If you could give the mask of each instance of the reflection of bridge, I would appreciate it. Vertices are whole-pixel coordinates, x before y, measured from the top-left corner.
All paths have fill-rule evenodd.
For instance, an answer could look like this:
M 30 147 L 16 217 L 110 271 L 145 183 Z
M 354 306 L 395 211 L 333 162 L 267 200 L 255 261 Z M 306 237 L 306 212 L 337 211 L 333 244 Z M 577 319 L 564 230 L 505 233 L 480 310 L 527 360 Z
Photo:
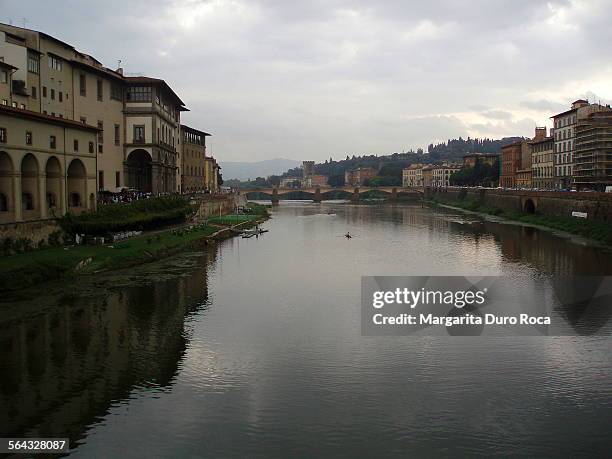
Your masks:
M 361 195 L 367 194 L 371 196 L 383 197 L 391 201 L 397 200 L 398 196 L 420 199 L 423 195 L 423 190 L 418 188 L 382 187 L 350 187 L 346 186 L 333 188 L 323 187 L 299 188 L 270 188 L 245 191 L 248 198 L 252 198 L 257 194 L 266 196 L 274 203 L 282 199 L 311 199 L 315 202 L 320 202 L 324 200 L 337 199 L 349 199 L 354 202 L 359 201 Z

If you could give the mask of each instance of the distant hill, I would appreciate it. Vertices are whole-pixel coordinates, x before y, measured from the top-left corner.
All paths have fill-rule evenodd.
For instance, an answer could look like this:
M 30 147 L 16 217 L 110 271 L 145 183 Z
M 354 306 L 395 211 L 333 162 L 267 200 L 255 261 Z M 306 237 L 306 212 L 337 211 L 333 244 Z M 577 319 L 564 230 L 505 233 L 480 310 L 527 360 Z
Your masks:
M 271 175 L 278 175 L 290 169 L 297 167 L 301 165 L 301 161 L 281 158 L 254 162 L 239 162 L 221 161 L 220 165 L 222 174 L 224 181 L 235 179 L 243 181 L 250 179 L 254 179 L 258 177 L 267 177 Z

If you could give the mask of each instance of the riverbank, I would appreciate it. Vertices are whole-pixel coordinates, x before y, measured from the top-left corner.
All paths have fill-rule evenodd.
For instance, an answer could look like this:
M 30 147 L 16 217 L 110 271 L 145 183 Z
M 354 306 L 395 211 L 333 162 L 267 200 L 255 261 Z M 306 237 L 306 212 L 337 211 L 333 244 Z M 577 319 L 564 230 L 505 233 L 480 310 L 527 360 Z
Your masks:
M 426 200 L 425 203 L 432 206 L 438 206 L 480 215 L 494 217 L 498 219 L 534 227 L 545 230 L 558 231 L 571 235 L 575 235 L 589 240 L 598 245 L 602 245 L 608 247 L 612 247 L 612 225 L 604 222 L 590 220 L 573 217 L 557 217 L 508 211 L 504 211 L 498 208 L 490 207 L 481 204 L 476 201 L 459 201 L 455 202 L 451 205 L 435 200 Z
M 259 224 L 268 218 L 267 211 L 250 205 L 253 213 L 249 215 L 226 216 L 211 218 L 206 223 L 198 225 L 185 225 L 177 228 L 167 229 L 149 233 L 113 244 L 96 246 L 88 245 L 48 248 L 26 253 L 17 254 L 0 258 L 0 292 L 16 291 L 51 280 L 67 279 L 75 276 L 96 274 L 102 272 L 121 269 L 155 261 L 194 247 L 234 236 L 237 231 Z

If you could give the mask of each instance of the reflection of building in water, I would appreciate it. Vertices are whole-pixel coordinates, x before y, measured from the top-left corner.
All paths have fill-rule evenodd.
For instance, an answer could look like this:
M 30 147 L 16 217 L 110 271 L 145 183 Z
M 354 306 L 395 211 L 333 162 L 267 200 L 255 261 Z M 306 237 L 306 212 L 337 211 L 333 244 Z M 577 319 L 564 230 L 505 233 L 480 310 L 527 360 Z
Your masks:
M 486 222 L 484 228 L 494 234 L 500 245 L 502 254 L 507 260 L 515 262 L 528 262 L 540 271 L 557 275 L 603 275 L 612 273 L 612 267 L 606 257 L 605 251 L 568 242 L 546 231 L 541 231 L 535 228 Z
M 171 384 L 185 351 L 189 333 L 185 329 L 185 316 L 208 302 L 206 262 L 199 267 L 188 276 L 113 291 L 105 297 L 73 297 L 65 299 L 58 305 L 39 315 L 0 323 L 0 368 L 3 375 L 0 382 L 0 432 L 9 436 L 70 437 L 73 441 L 83 435 L 86 427 L 98 416 L 104 415 L 112 402 L 125 398 L 135 388 L 141 385 L 166 387 Z M 205 257 L 215 256 L 212 248 Z

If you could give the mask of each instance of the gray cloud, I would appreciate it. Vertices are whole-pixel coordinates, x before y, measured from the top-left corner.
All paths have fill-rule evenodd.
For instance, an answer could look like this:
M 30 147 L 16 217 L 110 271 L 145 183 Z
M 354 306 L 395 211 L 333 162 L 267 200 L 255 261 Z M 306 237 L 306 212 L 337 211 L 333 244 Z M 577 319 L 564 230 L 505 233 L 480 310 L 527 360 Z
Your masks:
M 93 2 L 89 4 L 75 0 L 48 2 L 3 0 L 0 21 L 12 18 L 17 25 L 26 16 L 28 25 L 67 41 L 113 68 L 121 58 L 126 70 L 165 78 L 193 110 L 185 115 L 185 121 L 214 134 L 211 143 L 216 156 L 228 160 L 255 160 L 278 157 L 323 159 L 357 153 L 383 153 L 422 146 L 457 135 L 532 135 L 533 125 L 549 123 L 549 115 L 567 107 L 567 103 L 585 93 L 597 93 L 603 101 L 612 98 L 611 88 L 604 83 L 612 76 L 612 68 L 603 64 L 612 35 L 608 22 L 611 0 L 548 1 L 544 0 L 443 0 L 436 2 L 317 0 L 290 2 L 279 0 L 150 0 Z

